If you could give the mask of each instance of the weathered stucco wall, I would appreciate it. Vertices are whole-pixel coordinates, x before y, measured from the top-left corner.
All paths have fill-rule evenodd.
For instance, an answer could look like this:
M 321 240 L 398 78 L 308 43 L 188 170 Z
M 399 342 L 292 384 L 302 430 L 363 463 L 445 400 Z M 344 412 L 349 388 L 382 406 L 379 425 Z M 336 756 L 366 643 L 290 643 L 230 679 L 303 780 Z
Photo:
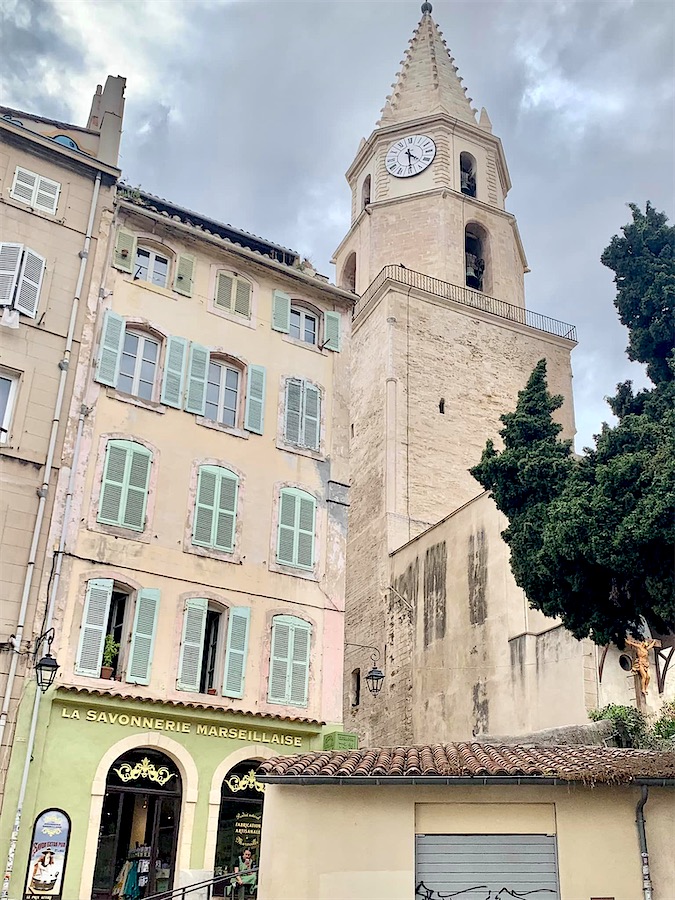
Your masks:
M 635 808 L 641 792 L 637 787 L 529 786 L 484 786 L 393 787 L 268 785 L 264 813 L 259 900 L 409 900 L 415 892 L 415 833 L 556 834 L 561 900 L 595 897 L 634 900 L 642 895 L 641 863 L 635 821 Z M 675 865 L 672 852 L 674 793 L 672 788 L 651 788 L 646 814 L 655 898 L 675 897 Z M 312 827 L 320 816 L 323 828 Z

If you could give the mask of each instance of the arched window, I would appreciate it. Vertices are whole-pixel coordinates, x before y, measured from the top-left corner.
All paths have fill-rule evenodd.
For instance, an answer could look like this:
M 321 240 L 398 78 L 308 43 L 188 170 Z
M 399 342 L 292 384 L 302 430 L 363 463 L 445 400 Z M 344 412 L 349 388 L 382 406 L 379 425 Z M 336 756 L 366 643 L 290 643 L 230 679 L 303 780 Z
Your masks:
M 357 707 L 360 705 L 361 683 L 361 668 L 357 668 L 352 671 L 351 678 L 351 707 Z
M 143 330 L 135 329 L 131 326 L 125 330 L 119 365 L 119 373 L 116 386 L 117 390 L 146 401 L 158 400 L 161 341 L 153 335 Z
M 460 176 L 461 192 L 466 195 L 472 197 L 476 197 L 476 160 L 469 152 L 462 152 L 460 155 Z
M 466 286 L 476 290 L 484 291 L 488 276 L 487 267 L 488 245 L 488 236 L 484 228 L 476 223 L 469 223 L 465 229 L 465 252 Z
M 341 287 L 354 293 L 356 289 L 356 253 L 352 252 L 347 258 L 342 271 L 342 276 L 340 286 Z
M 363 182 L 362 189 L 362 208 L 365 208 L 371 201 L 371 176 L 367 175 Z

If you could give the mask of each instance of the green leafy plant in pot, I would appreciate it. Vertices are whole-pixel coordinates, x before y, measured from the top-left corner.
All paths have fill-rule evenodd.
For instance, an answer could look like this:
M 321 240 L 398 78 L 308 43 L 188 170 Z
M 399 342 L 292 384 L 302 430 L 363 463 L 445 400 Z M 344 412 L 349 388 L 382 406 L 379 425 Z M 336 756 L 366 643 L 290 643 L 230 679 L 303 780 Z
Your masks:
M 115 640 L 113 634 L 107 634 L 105 640 L 103 650 L 101 672 L 101 678 L 110 680 L 113 676 L 114 672 L 114 662 L 118 654 L 120 647 L 120 643 Z

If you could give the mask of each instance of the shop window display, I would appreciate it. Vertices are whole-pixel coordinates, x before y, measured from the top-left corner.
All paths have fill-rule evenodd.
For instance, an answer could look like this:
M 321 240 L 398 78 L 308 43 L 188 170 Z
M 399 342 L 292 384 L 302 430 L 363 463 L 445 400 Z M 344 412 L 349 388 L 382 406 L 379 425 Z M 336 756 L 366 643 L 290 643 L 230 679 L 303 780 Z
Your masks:
M 222 784 L 214 872 L 215 876 L 238 870 L 238 875 L 221 884 L 214 886 L 214 897 L 227 897 L 231 900 L 249 900 L 257 897 L 257 869 L 260 857 L 260 841 L 264 795 L 264 785 L 256 780 L 255 774 L 260 762 L 255 760 L 246 760 L 235 767 L 227 774 Z M 249 869 L 256 870 L 249 873 Z

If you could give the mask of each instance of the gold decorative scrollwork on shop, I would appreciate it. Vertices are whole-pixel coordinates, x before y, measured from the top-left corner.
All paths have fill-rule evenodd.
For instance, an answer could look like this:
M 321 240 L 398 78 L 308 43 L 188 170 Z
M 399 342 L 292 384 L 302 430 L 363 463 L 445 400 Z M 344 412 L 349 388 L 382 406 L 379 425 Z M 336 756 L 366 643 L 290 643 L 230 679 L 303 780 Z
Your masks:
M 257 781 L 255 770 L 251 770 L 241 777 L 234 775 L 225 781 L 232 792 L 239 792 L 250 788 L 264 794 L 265 789 L 265 785 Z
M 162 786 L 167 783 L 170 779 L 176 776 L 176 772 L 171 772 L 165 765 L 158 768 L 146 757 L 132 767 L 129 763 L 122 763 L 118 768 L 114 770 L 119 777 L 123 782 L 127 782 L 145 778 Z

